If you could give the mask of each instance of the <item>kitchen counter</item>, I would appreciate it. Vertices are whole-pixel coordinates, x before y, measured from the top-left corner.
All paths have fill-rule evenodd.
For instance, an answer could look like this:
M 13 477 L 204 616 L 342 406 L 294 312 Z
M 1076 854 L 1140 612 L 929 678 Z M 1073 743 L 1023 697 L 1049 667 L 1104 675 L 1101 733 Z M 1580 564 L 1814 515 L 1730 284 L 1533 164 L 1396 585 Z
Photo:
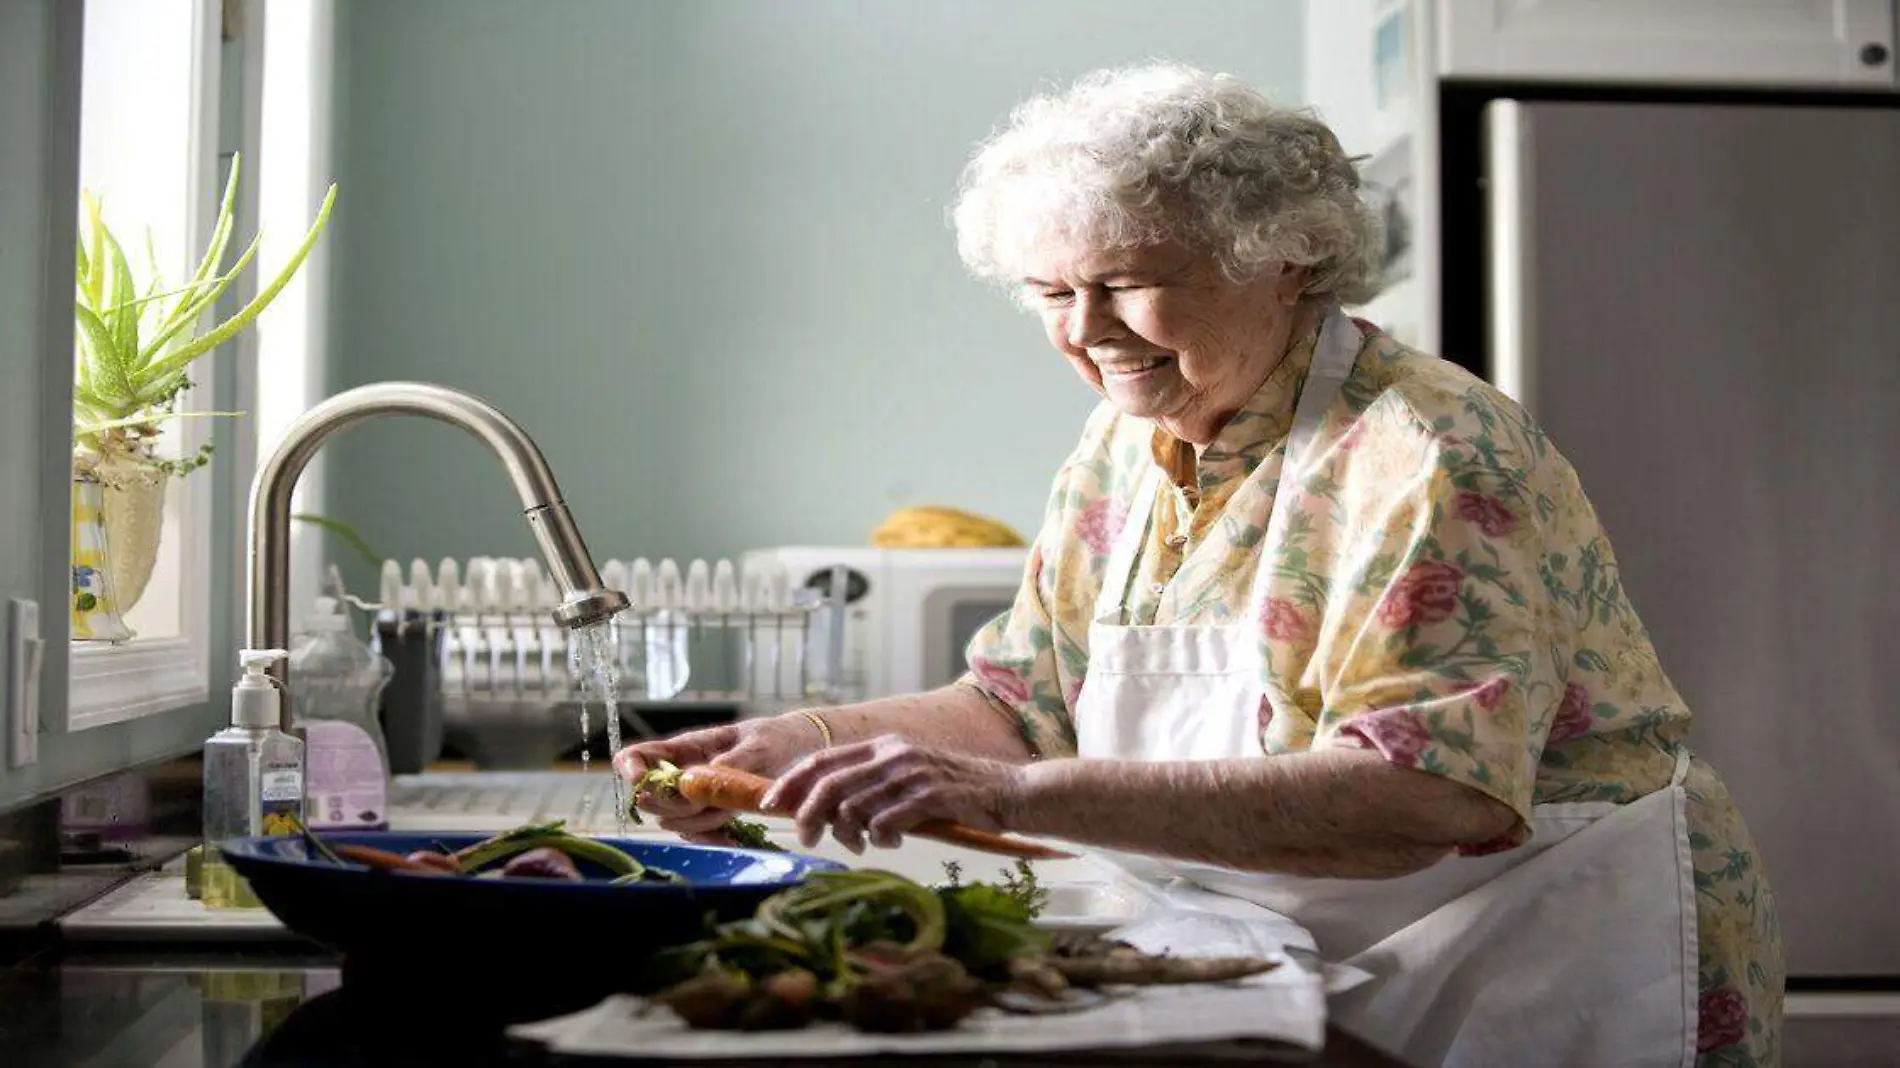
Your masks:
M 71 953 L 32 960 L 0 974 L 0 1043 L 6 1065 L 22 1068 L 84 1065 L 88 1068 L 204 1068 L 453 1063 L 459 1066 L 499 1063 L 530 1065 L 575 1063 L 507 1039 L 448 1007 L 431 1005 L 421 990 L 402 998 L 358 995 L 335 959 L 306 951 L 274 952 L 167 953 L 147 951 L 131 953 Z M 1260 1060 L 1266 1049 L 1232 1041 L 1191 1047 L 1174 1046 L 1069 1055 L 871 1058 L 853 1059 L 853 1065 L 1014 1066 L 1095 1064 L 1218 1065 Z M 1299 1063 L 1344 1068 L 1405 1068 L 1345 1034 L 1329 1028 L 1327 1049 Z
M 388 1017 L 343 978 L 338 961 L 283 930 L 267 913 L 204 922 L 182 898 L 181 842 L 160 829 L 129 840 L 129 863 L 84 865 L 27 875 L 11 895 L 0 896 L 0 1062 L 9 1068 L 84 1065 L 88 1068 L 425 1063 L 447 1059 L 364 1039 L 370 1022 Z M 567 815 L 577 770 L 473 775 L 451 764 L 424 776 L 400 777 L 398 824 L 499 830 L 529 816 Z M 1782 1062 L 1789 1068 L 1886 1068 L 1900 1044 L 1900 1017 L 1893 994 L 1796 994 L 1790 996 Z M 1065 1058 L 920 1058 L 938 1064 L 1051 1065 L 1089 1063 L 1210 1065 L 1261 1059 L 1261 1049 L 1234 1043 L 1190 1049 L 1154 1048 Z M 916 840 L 894 853 L 856 859 L 827 839 L 814 852 L 862 864 L 868 860 L 919 879 L 940 879 L 943 860 L 957 860 L 970 878 L 990 877 L 1001 860 Z M 1064 862 L 1041 873 L 1069 887 L 1056 911 L 1078 919 L 1124 920 L 1133 902 L 1106 890 L 1083 862 Z M 533 1050 L 510 1047 L 491 1034 L 452 1052 L 456 1065 L 563 1063 Z M 388 1000 L 402 1015 L 396 1035 L 413 1032 L 417 1018 L 452 1021 L 431 1030 L 466 1027 L 474 1011 L 433 1011 L 424 994 L 406 991 Z M 1314 1064 L 1404 1068 L 1344 1033 L 1329 1029 L 1328 1048 Z M 590 824 L 612 812 L 596 799 Z M 196 779 L 188 769 L 172 777 L 187 785 Z M 787 826 L 772 829 L 791 845 Z
M 345 978 L 342 962 L 290 933 L 265 912 L 210 915 L 183 896 L 181 862 L 167 850 L 152 849 L 135 869 L 45 915 L 39 947 L 0 974 L 0 1064 L 104 1068 L 395 1063 L 553 1064 L 573 1061 L 504 1039 L 494 1013 L 463 1003 L 430 1004 L 426 979 L 395 989 L 377 986 L 374 976 Z M 579 769 L 477 773 L 445 766 L 393 783 L 391 821 L 397 828 L 490 831 L 549 818 L 565 818 L 578 830 L 613 833 L 610 782 L 597 765 L 590 777 L 572 773 Z M 1134 918 L 1143 902 L 1115 892 L 1101 870 L 1080 859 L 1035 865 L 1054 895 L 1050 911 L 1072 922 L 1105 927 Z M 1157 1047 L 1060 1057 L 905 1057 L 904 1062 L 1013 1065 L 1103 1063 L 1193 1065 L 1260 1059 L 1269 1050 L 1249 1043 L 1222 1043 L 1193 1048 Z M 855 858 L 829 839 L 811 852 L 863 865 L 867 861 L 920 880 L 938 881 L 946 861 L 956 861 L 970 879 L 999 875 L 1008 860 L 913 838 L 902 849 Z M 1311 1064 L 1405 1068 L 1344 1034 L 1329 1031 L 1328 1048 Z M 792 846 L 789 822 L 770 820 L 773 836 Z M 558 952 L 586 953 L 588 940 L 579 931 L 571 949 Z M 896 1064 L 897 1058 L 853 1059 L 853 1065 Z M 664 836 L 650 824 L 631 833 Z

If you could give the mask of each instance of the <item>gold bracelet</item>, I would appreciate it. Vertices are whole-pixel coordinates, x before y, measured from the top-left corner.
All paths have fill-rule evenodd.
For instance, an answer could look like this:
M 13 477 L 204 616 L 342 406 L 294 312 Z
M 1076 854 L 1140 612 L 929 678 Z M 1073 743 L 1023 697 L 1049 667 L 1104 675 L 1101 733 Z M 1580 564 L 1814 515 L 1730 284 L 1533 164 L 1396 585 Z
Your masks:
M 800 714 L 810 721 L 820 734 L 823 742 L 822 748 L 827 749 L 833 747 L 834 742 L 832 732 L 828 724 L 817 712 L 806 709 L 801 709 Z

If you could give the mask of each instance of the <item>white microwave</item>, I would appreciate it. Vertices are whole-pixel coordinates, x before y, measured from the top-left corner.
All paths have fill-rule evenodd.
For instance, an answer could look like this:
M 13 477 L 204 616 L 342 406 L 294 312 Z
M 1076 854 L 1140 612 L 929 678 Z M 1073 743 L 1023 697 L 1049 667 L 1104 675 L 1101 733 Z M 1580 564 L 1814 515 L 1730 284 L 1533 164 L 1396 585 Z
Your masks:
M 791 587 L 811 586 L 829 593 L 836 568 L 845 568 L 849 606 L 845 626 L 841 701 L 863 700 L 937 688 L 954 681 L 966 671 L 965 649 L 975 633 L 1011 606 L 1023 578 L 1028 548 L 940 549 L 894 549 L 792 546 L 758 550 L 744 555 L 747 566 L 768 560 L 785 569 Z

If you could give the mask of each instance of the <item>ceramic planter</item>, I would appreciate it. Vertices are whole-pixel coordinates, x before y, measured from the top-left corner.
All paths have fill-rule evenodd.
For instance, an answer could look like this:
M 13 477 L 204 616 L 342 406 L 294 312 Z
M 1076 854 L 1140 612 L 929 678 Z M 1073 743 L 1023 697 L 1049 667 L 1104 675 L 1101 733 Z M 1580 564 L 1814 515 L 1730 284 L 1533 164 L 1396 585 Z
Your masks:
M 148 462 L 127 457 L 118 457 L 100 463 L 93 472 L 104 483 L 103 520 L 110 551 L 109 565 L 112 588 L 117 597 L 120 612 L 129 613 L 138 604 L 149 583 L 158 560 L 163 526 L 163 512 L 168 480 L 166 472 Z
M 112 583 L 111 555 L 104 518 L 106 487 L 95 476 L 74 475 L 71 510 L 71 635 L 74 640 L 120 642 L 128 640 L 134 635 L 121 618 L 121 610 Z

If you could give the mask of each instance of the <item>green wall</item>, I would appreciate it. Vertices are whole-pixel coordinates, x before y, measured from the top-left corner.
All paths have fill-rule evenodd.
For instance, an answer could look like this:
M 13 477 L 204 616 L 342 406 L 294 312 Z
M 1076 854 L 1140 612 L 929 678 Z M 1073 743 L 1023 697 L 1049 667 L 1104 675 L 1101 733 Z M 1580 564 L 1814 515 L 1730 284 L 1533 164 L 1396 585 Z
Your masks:
M 449 383 L 484 395 L 522 422 L 542 445 L 598 557 L 723 555 L 778 542 L 862 544 L 881 517 L 905 503 L 942 503 L 985 511 L 1033 533 L 1051 474 L 1073 443 L 1093 397 L 1045 342 L 1034 319 L 962 273 L 944 212 L 967 152 L 1025 93 L 1100 66 L 1164 56 L 1233 72 L 1288 100 L 1301 89 L 1299 0 L 1036 0 L 700 0 L 692 1 L 339 0 L 336 125 L 339 209 L 332 226 L 331 389 L 400 377 Z M 497 466 L 455 430 L 414 420 L 383 420 L 347 434 L 328 451 L 328 511 L 357 524 L 380 551 L 397 556 L 531 555 L 532 543 Z

